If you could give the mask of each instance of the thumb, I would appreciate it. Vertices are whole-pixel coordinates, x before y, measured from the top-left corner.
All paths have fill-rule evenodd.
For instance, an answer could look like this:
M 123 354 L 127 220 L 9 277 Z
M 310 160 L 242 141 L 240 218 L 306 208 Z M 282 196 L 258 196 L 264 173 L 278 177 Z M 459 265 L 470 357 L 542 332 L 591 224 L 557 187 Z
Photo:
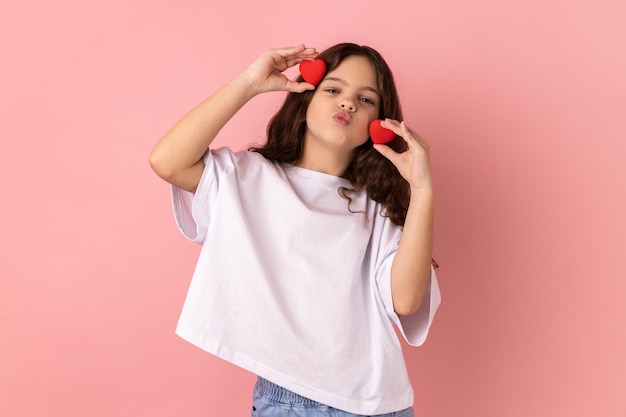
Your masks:
M 381 144 L 374 144 L 373 147 L 375 149 L 393 163 L 395 164 L 396 156 L 397 158 L 398 153 L 396 152 L 388 146 Z
M 308 90 L 314 90 L 315 86 L 307 82 L 300 82 L 289 80 L 286 86 L 286 90 L 290 92 L 301 93 Z

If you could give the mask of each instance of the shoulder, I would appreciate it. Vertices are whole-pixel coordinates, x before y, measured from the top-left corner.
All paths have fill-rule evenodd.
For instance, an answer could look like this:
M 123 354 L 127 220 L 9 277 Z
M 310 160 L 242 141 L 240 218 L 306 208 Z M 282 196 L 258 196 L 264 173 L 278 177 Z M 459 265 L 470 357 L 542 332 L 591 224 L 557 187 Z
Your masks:
M 218 165 L 224 168 L 247 169 L 264 166 L 271 166 L 274 164 L 269 160 L 268 160 L 259 153 L 245 150 L 234 151 L 227 147 L 219 147 L 221 148 L 211 149 L 205 154 L 205 163 L 213 161 Z
M 230 160 L 235 162 L 244 163 L 261 163 L 266 161 L 269 162 L 266 158 L 261 155 L 260 153 L 246 150 L 241 150 L 235 151 L 228 147 L 218 147 L 220 148 L 210 149 L 208 153 L 214 158 L 224 160 Z
M 245 150 L 235 151 L 227 147 L 222 147 L 209 150 L 205 156 L 205 164 L 208 169 L 218 175 L 222 174 L 230 177 L 238 182 L 245 180 L 268 180 L 277 177 L 284 177 L 283 169 L 280 164 L 266 158 L 261 154 L 257 152 Z

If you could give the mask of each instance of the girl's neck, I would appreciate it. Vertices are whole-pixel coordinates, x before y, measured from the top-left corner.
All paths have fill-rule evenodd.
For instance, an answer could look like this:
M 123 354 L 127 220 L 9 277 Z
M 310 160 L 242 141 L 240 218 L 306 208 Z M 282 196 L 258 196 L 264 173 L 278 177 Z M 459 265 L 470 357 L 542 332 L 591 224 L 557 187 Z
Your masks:
M 342 177 L 353 159 L 353 152 L 348 155 L 332 150 L 319 147 L 315 149 L 312 149 L 305 144 L 302 155 L 295 165 L 303 168 L 321 172 L 339 177 Z

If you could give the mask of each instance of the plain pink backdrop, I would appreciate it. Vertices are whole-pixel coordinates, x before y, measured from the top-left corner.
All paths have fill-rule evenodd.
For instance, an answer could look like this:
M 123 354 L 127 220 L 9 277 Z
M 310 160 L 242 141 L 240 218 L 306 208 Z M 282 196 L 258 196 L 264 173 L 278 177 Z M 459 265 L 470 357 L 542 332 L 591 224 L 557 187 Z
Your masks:
M 322 49 L 343 40 L 377 47 L 395 71 L 408 123 L 431 142 L 436 189 L 436 255 L 444 300 L 429 338 L 423 348 L 405 350 L 415 391 L 417 416 L 522 417 L 626 417 L 626 192 L 626 6 L 621 0 L 441 1 L 330 2 L 151 1 L 3 0 L 0 6 L 0 180 L 2 185 L 0 268 L 0 415 L 13 417 L 194 416 L 247 415 L 254 377 L 183 342 L 173 332 L 199 248 L 179 236 L 171 214 L 168 187 L 151 172 L 147 162 L 149 150 L 174 122 L 268 47 L 302 43 Z M 283 97 L 278 93 L 254 99 L 224 130 L 217 144 L 240 148 L 263 139 L 265 124 Z

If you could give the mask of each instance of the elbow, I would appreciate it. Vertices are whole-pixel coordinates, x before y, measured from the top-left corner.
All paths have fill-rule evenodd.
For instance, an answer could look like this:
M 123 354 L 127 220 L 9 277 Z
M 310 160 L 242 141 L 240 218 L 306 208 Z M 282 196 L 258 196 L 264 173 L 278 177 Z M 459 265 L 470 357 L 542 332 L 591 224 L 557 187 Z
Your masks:
M 418 289 L 411 293 L 397 294 L 393 295 L 393 305 L 395 313 L 400 316 L 408 316 L 413 314 L 419 310 L 422 307 L 424 299 L 426 295 L 427 290 L 426 286 Z
M 424 269 L 423 273 L 418 275 L 410 275 L 398 274 L 396 269 L 396 275 L 392 269 L 391 285 L 393 307 L 396 314 L 400 316 L 408 316 L 413 314 L 419 310 L 422 306 L 424 299 L 427 295 L 431 276 L 431 268 L 429 264 L 427 269 Z
M 149 158 L 149 163 L 151 168 L 157 175 L 163 179 L 167 180 L 173 176 L 173 172 L 170 165 L 167 161 L 166 155 L 164 153 L 159 147 L 155 147 L 150 153 Z
M 422 304 L 423 297 L 418 300 L 407 300 L 402 302 L 394 303 L 394 310 L 397 315 L 402 316 L 408 316 L 413 314 L 419 310 Z
M 176 159 L 172 157 L 170 153 L 161 149 L 157 146 L 151 152 L 149 156 L 149 163 L 154 172 L 162 179 L 171 185 L 190 192 L 195 192 L 200 180 L 204 166 L 201 160 L 189 167 L 185 167 L 177 163 Z

